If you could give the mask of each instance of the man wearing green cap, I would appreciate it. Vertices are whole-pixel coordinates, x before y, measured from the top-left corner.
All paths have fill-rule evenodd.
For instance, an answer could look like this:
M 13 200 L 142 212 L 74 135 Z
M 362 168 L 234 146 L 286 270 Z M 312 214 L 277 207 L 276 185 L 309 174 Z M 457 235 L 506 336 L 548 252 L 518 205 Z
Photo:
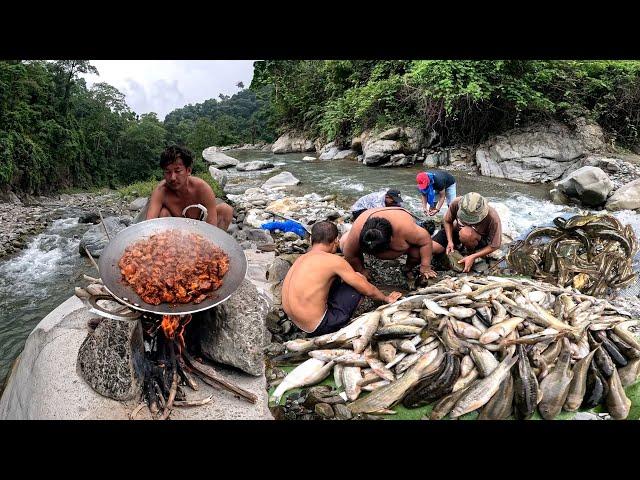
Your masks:
M 460 251 L 464 249 L 467 254 L 458 263 L 464 264 L 464 272 L 469 272 L 476 258 L 481 258 L 487 256 L 501 246 L 501 222 L 497 211 L 489 206 L 487 200 L 477 192 L 471 192 L 463 196 L 455 198 L 450 205 L 443 219 L 444 229 L 435 234 L 432 238 L 432 248 L 434 254 L 451 253 L 454 249 Z

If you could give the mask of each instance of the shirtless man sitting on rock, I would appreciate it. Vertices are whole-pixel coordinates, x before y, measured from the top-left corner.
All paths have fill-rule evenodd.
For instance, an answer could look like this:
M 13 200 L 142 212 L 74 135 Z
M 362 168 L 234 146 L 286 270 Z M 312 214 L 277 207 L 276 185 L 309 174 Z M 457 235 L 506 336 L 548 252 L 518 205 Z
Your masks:
M 407 255 L 406 263 L 403 269 L 403 273 L 408 276 L 416 265 L 420 264 L 420 273 L 426 278 L 437 277 L 431 266 L 432 254 L 432 243 L 430 234 L 422 227 L 416 224 L 413 216 L 403 208 L 395 207 L 368 209 L 355 220 L 351 229 L 341 240 L 340 246 L 345 258 L 355 270 L 369 278 L 369 272 L 365 270 L 363 253 L 367 253 L 384 260 L 395 259 L 405 254 Z
M 347 261 L 335 254 L 338 247 L 338 230 L 334 222 L 322 221 L 313 225 L 311 233 L 311 249 L 296 260 L 286 275 L 282 289 L 282 306 L 287 315 L 299 328 L 313 336 L 321 335 L 337 331 L 348 322 L 365 295 L 377 301 L 393 303 L 402 295 L 398 292 L 393 292 L 387 296 L 367 281 L 363 275 L 356 272 Z
M 200 178 L 191 176 L 193 159 L 193 155 L 188 149 L 178 146 L 169 146 L 162 153 L 160 159 L 160 166 L 164 172 L 164 178 L 152 193 L 147 209 L 146 220 L 162 217 L 184 217 L 203 220 L 226 231 L 233 218 L 233 208 L 219 199 L 216 199 L 215 194 L 209 184 Z M 199 207 L 205 207 L 207 215 L 205 220 L 204 210 Z

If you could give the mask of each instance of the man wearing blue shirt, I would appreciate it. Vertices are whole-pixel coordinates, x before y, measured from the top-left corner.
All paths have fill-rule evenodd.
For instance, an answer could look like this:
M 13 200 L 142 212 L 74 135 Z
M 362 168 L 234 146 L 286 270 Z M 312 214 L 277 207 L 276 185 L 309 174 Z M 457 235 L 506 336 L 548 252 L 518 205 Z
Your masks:
M 424 213 L 430 216 L 437 214 L 441 208 L 446 197 L 448 207 L 456 196 L 456 183 L 455 179 L 450 173 L 442 171 L 436 171 L 434 172 L 419 172 L 416 178 L 417 185 L 420 192 Z

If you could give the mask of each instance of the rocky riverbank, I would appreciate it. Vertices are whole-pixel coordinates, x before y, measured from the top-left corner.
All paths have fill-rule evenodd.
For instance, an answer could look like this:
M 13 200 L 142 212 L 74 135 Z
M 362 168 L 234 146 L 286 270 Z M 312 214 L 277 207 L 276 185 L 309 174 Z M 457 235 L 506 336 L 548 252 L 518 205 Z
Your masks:
M 121 216 L 129 213 L 128 208 L 129 202 L 123 198 L 116 192 L 95 193 L 64 194 L 46 197 L 35 197 L 27 196 L 20 199 L 13 194 L 10 201 L 0 202 L 0 258 L 16 253 L 26 247 L 30 238 L 42 232 L 52 221 L 69 215 L 65 212 L 71 210 L 80 217 L 80 223 L 96 223 L 100 221 L 98 210 L 104 217 L 113 216 Z

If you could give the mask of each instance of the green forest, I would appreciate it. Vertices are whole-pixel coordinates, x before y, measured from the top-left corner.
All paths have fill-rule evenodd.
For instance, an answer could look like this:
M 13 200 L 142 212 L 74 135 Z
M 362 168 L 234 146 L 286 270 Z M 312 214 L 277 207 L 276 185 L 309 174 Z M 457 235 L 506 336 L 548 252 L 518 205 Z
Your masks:
M 165 144 L 180 143 L 190 148 L 198 156 L 194 173 L 205 172 L 200 152 L 208 146 L 244 143 L 272 142 L 282 133 L 291 129 L 313 138 L 346 142 L 364 130 L 402 124 L 438 132 L 443 146 L 461 143 L 475 144 L 498 132 L 552 117 L 569 123 L 582 115 L 599 122 L 612 143 L 624 148 L 638 148 L 640 120 L 640 61 L 419 60 L 347 60 L 315 61 L 268 60 L 255 62 L 253 81 L 248 89 L 239 81 L 238 93 L 173 110 L 162 122 L 154 113 L 138 115 L 125 103 L 124 95 L 112 86 L 101 82 L 88 87 L 81 74 L 98 72 L 87 60 L 33 61 L 0 61 L 0 188 L 35 194 L 44 194 L 72 188 L 119 187 L 139 181 L 159 178 L 158 157 Z
M 67 189 L 86 189 L 98 187 L 116 188 L 136 182 L 160 178 L 159 155 L 166 144 L 183 143 L 197 155 L 194 174 L 205 171 L 201 156 L 202 150 L 209 146 L 274 140 L 275 132 L 272 121 L 270 95 L 271 88 L 245 89 L 230 97 L 222 95 L 219 101 L 212 99 L 200 104 L 186 106 L 170 113 L 163 123 L 154 113 L 138 115 L 126 104 L 124 95 L 111 85 L 99 82 L 88 88 L 81 73 L 99 73 L 87 60 L 65 60 L 61 61 L 0 61 L 0 187 L 31 194 L 45 194 Z
M 475 144 L 498 132 L 550 117 L 569 122 L 580 116 L 585 116 L 598 122 L 614 142 L 626 147 L 637 146 L 640 123 L 640 61 L 599 61 L 461 60 L 371 61 L 367 60 L 305 61 L 268 60 L 255 63 L 251 89 L 273 86 L 273 112 L 276 124 L 281 129 L 293 129 L 328 140 L 347 140 L 366 129 L 397 125 L 408 125 L 428 130 L 433 129 L 441 136 L 443 145 L 462 143 Z

